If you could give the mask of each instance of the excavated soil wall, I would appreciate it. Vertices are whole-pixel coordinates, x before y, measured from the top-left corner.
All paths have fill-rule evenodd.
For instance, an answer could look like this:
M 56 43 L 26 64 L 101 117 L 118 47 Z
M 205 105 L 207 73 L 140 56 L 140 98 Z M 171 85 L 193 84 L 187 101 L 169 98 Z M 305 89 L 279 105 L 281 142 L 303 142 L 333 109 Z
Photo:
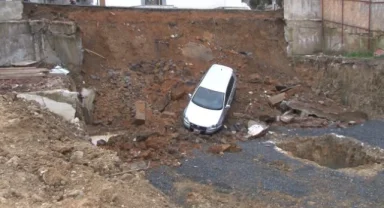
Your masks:
M 36 19 L 67 20 L 75 21 L 82 35 L 84 54 L 84 63 L 81 69 L 80 76 L 75 77 L 77 84 L 89 87 L 96 88 L 97 94 L 94 111 L 94 124 L 119 128 L 129 128 L 133 123 L 134 103 L 138 100 L 146 101 L 148 110 L 146 126 L 163 127 L 158 120 L 159 116 L 158 112 L 171 111 L 171 123 L 175 121 L 185 105 L 187 100 L 186 95 L 200 79 L 202 73 L 213 63 L 225 64 L 235 69 L 239 78 L 237 101 L 233 107 L 235 112 L 244 112 L 251 101 L 260 105 L 252 105 L 250 111 L 256 115 L 260 112 L 268 113 L 267 100 L 261 96 L 267 87 L 273 87 L 280 78 L 285 82 L 293 80 L 294 76 L 285 53 L 285 47 L 282 12 L 229 11 L 219 10 L 162 10 L 84 7 L 24 4 L 24 18 Z M 254 79 L 253 83 L 248 82 L 251 74 Z M 250 92 L 254 94 L 253 98 L 248 97 Z

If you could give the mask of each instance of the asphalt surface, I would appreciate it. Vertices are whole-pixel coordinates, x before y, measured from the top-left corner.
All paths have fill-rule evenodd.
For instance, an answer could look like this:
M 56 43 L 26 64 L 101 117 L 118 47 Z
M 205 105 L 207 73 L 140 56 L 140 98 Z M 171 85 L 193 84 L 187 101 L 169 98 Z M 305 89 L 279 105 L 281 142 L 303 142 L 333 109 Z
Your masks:
M 187 179 L 202 184 L 210 184 L 221 192 L 234 193 L 240 193 L 251 199 L 269 201 L 283 207 L 384 207 L 384 198 L 382 194 L 384 190 L 384 172 L 380 172 L 373 178 L 368 179 L 361 177 L 347 175 L 337 170 L 315 166 L 289 157 L 275 150 L 274 144 L 263 141 L 249 141 L 239 143 L 243 150 L 238 153 L 227 153 L 221 156 L 207 153 L 203 151 L 196 151 L 193 158 L 186 159 L 179 168 L 162 167 L 149 172 L 148 178 L 154 186 L 171 196 L 175 194 L 174 183 Z M 277 132 L 291 135 L 310 136 L 317 136 L 332 133 L 352 137 L 370 145 L 384 148 L 384 121 L 369 121 L 363 124 L 345 129 L 292 129 L 278 128 Z M 173 199 L 183 205 L 186 199 L 178 198 Z

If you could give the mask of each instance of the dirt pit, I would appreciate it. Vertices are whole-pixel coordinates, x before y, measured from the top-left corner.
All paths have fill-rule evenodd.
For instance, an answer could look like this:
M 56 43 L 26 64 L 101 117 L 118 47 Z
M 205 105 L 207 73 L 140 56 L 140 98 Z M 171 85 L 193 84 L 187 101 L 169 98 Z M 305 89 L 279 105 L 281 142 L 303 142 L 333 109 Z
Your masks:
M 353 168 L 366 165 L 381 164 L 384 158 L 383 150 L 367 146 L 357 140 L 337 135 L 325 135 L 327 136 L 315 137 L 310 137 L 296 138 L 281 142 L 277 144 L 278 147 L 288 152 L 293 156 L 298 158 L 312 161 L 322 166 L 335 169 Z

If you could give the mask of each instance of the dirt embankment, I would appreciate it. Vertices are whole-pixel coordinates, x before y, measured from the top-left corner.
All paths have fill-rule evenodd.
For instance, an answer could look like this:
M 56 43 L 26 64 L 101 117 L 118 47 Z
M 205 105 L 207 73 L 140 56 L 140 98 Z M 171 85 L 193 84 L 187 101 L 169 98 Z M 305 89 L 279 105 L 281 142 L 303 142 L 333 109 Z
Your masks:
M 131 128 L 133 107 L 136 100 L 143 100 L 147 102 L 151 110 L 150 114 L 156 114 L 156 111 L 172 111 L 178 116 L 186 102 L 185 92 L 190 91 L 200 78 L 202 73 L 213 63 L 219 63 L 228 65 L 236 69 L 240 80 L 238 97 L 234 108 L 234 112 L 244 112 L 249 103 L 255 103 L 249 111 L 253 116 L 268 111 L 266 99 L 262 97 L 265 90 L 272 89 L 279 79 L 283 82 L 291 82 L 295 79 L 288 61 L 285 55 L 285 45 L 283 31 L 282 12 L 271 13 L 236 11 L 159 11 L 122 9 L 81 8 L 66 6 L 40 6 L 26 4 L 24 13 L 27 17 L 35 19 L 42 18 L 72 20 L 76 22 L 83 36 L 83 44 L 84 48 L 94 51 L 105 58 L 85 52 L 83 71 L 83 77 L 86 86 L 95 87 L 98 93 L 95 105 L 95 123 L 112 127 Z M 164 99 L 170 91 L 176 88 L 180 89 L 179 96 L 175 96 L 173 101 L 164 109 Z M 159 125 L 157 119 L 158 115 L 149 115 L 147 126 Z M 254 83 L 247 82 L 253 77 Z M 254 96 L 249 96 L 250 91 Z
M 285 52 L 284 27 L 282 12 L 227 11 L 167 10 L 149 10 L 61 6 L 25 4 L 24 13 L 25 18 L 75 21 L 82 35 L 83 46 L 85 50 L 83 66 L 79 75 L 74 77 L 79 88 L 83 86 L 96 89 L 97 93 L 95 104 L 93 122 L 88 126 L 91 133 L 118 130 L 127 130 L 124 135 L 113 138 L 110 143 L 110 148 L 119 152 L 119 156 L 125 161 L 140 159 L 148 159 L 171 165 L 178 164 L 177 160 L 187 154 L 188 150 L 198 146 L 193 143 L 212 142 L 226 143 L 243 138 L 247 131 L 248 120 L 263 117 L 275 117 L 281 113 L 268 104 L 268 97 L 278 94 L 276 86 L 300 86 L 287 92 L 287 99 L 294 98 L 328 108 L 339 107 L 337 103 L 332 102 L 313 93 L 311 84 L 315 77 L 295 70 Z M 238 79 L 236 97 L 231 109 L 225 130 L 213 137 L 204 137 L 191 134 L 181 127 L 181 114 L 188 100 L 187 94 L 191 92 L 205 71 L 214 63 L 219 63 L 235 68 Z M 146 102 L 146 118 L 145 125 L 134 125 L 135 104 L 139 99 Z M 304 125 L 311 126 L 327 125 L 327 121 L 321 120 L 314 125 L 311 119 Z
M 0 95 L 0 130 L 1 136 L 0 161 L 1 176 L 0 185 L 0 207 L 128 207 L 172 207 L 165 197 L 157 191 L 145 180 L 138 174 L 119 174 L 126 168 L 115 153 L 92 146 L 84 140 L 84 132 L 72 124 L 65 122 L 61 118 L 43 110 L 35 104 L 15 99 L 15 95 Z

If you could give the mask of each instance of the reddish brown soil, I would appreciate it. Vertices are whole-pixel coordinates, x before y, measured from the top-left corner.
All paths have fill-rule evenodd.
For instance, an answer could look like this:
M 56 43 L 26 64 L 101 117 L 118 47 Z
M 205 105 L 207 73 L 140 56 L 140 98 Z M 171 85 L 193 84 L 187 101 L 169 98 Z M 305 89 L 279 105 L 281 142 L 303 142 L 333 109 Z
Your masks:
M 34 19 L 43 18 L 55 20 L 72 20 L 76 22 L 83 38 L 83 47 L 99 54 L 105 58 L 84 51 L 84 64 L 79 77 L 75 77 L 79 85 L 95 88 L 97 92 L 95 107 L 93 131 L 103 131 L 117 129 L 127 129 L 127 135 L 113 139 L 113 148 L 119 150 L 121 157 L 132 160 L 139 150 L 143 158 L 155 152 L 152 158 L 169 157 L 169 148 L 176 148 L 179 155 L 183 147 L 192 147 L 191 143 L 202 143 L 206 139 L 193 135 L 182 129 L 180 116 L 188 100 L 186 94 L 191 92 L 205 70 L 215 62 L 235 68 L 239 80 L 236 96 L 227 125 L 231 129 L 233 124 L 238 123 L 244 126 L 249 118 L 257 118 L 262 115 L 276 116 L 280 113 L 268 105 L 267 96 L 276 94 L 275 85 L 302 84 L 291 96 L 299 95 L 307 100 L 318 100 L 317 95 L 311 95 L 312 91 L 310 84 L 313 77 L 302 77 L 295 71 L 285 53 L 286 44 L 284 38 L 284 23 L 281 12 L 219 11 L 174 11 L 115 9 L 63 6 L 50 6 L 26 4 L 24 10 L 25 17 Z M 138 100 L 147 101 L 147 119 L 144 126 L 133 125 L 134 104 Z M 198 44 L 212 51 L 213 60 L 207 61 L 207 55 L 198 54 L 191 58 L 182 53 L 182 48 L 190 42 Z M 227 130 L 209 139 L 224 143 L 240 138 L 240 134 L 233 135 Z M 151 136 L 144 142 L 133 142 L 134 138 L 143 132 L 157 132 L 157 136 Z M 163 116 L 162 110 L 176 114 Z M 172 156 L 168 161 L 173 161 L 180 156 Z M 180 142 L 188 139 L 188 144 Z M 121 148 L 125 143 L 127 148 Z

